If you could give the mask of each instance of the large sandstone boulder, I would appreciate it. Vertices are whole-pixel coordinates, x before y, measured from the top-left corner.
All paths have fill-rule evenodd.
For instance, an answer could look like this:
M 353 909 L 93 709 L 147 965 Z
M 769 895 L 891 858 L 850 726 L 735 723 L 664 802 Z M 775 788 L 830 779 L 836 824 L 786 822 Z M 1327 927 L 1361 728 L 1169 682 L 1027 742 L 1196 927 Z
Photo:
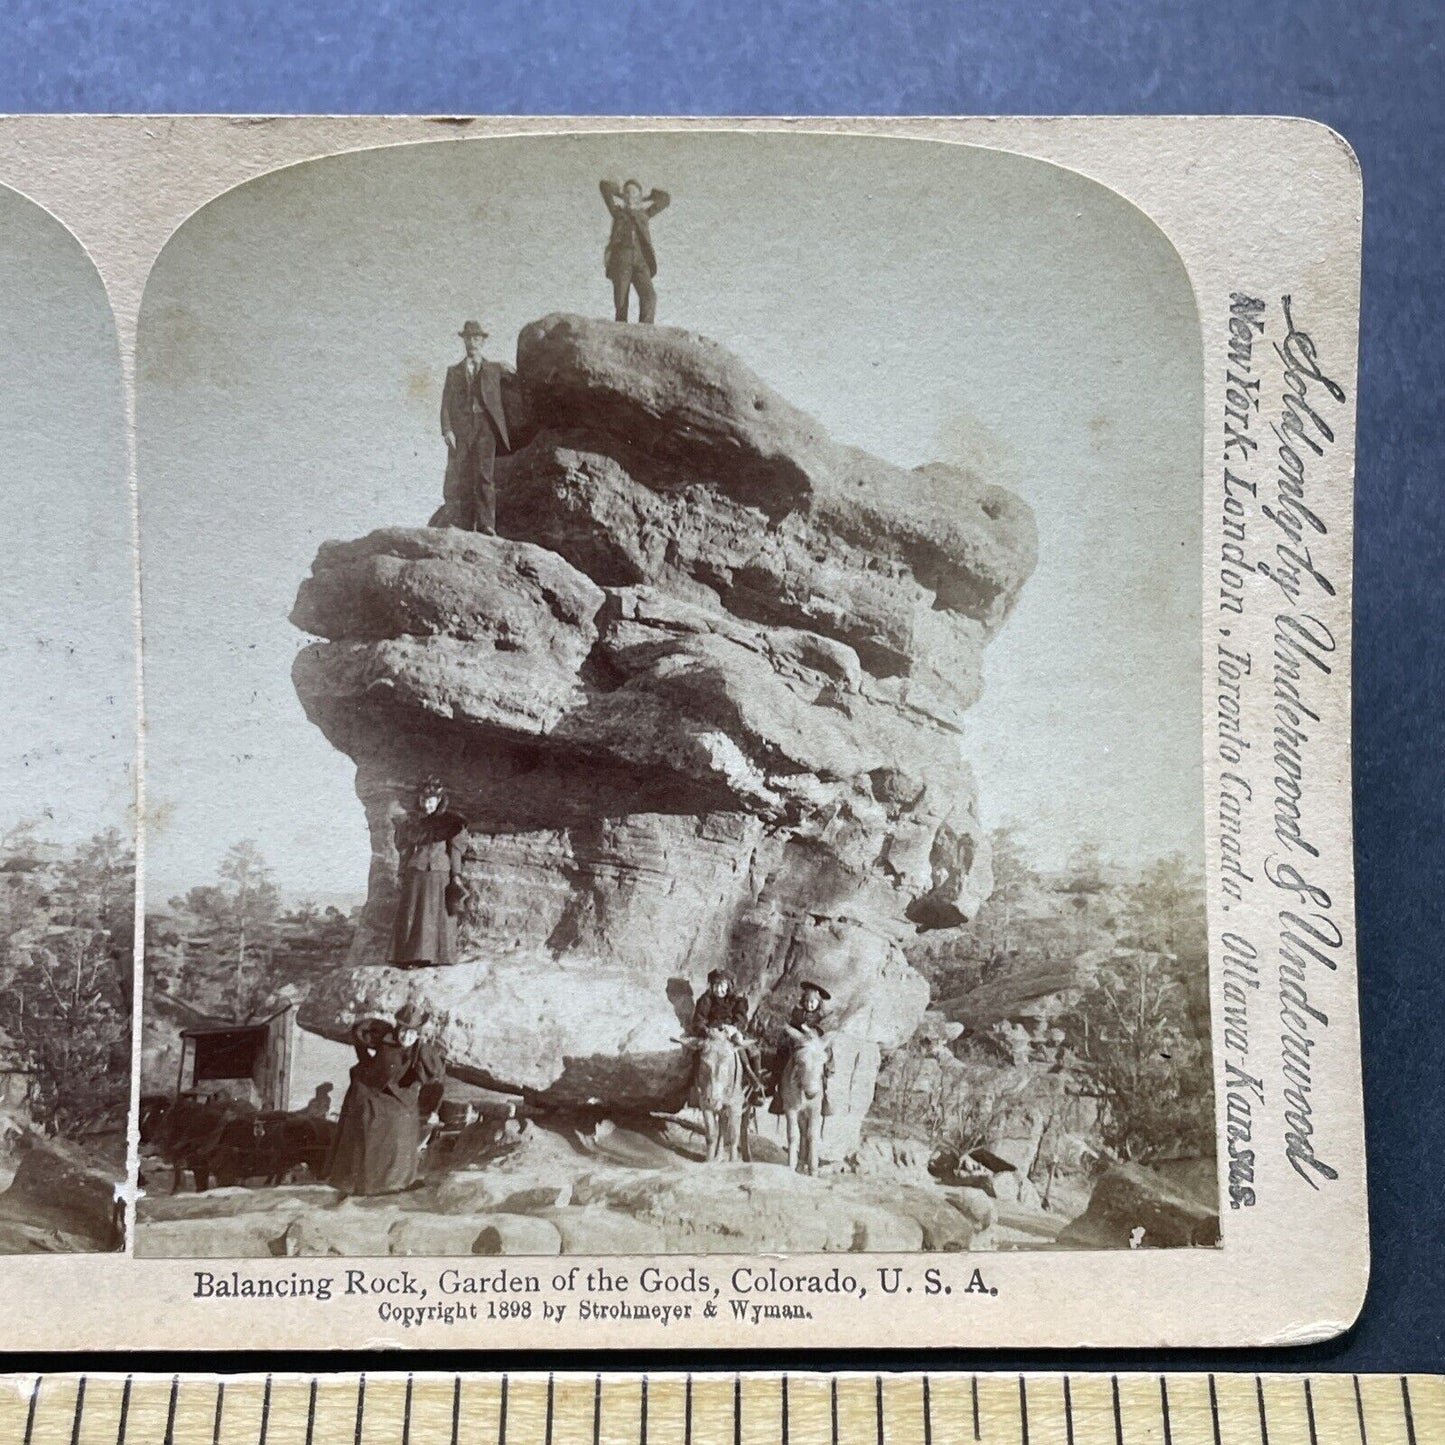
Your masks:
M 814 976 L 832 992 L 838 1035 L 829 1148 L 847 1152 L 870 1101 L 880 1053 L 908 1039 L 927 1005 L 929 991 L 902 948 L 918 931 L 956 929 L 970 918 L 993 884 L 959 720 L 981 691 L 981 649 L 1006 618 L 1036 558 L 1033 517 L 1018 499 L 963 468 L 902 469 L 835 443 L 715 343 L 679 330 L 552 316 L 523 329 L 508 394 L 515 452 L 499 464 L 498 538 L 432 525 L 323 545 L 292 618 L 318 640 L 297 656 L 293 678 L 309 718 L 354 761 L 373 851 L 368 900 L 347 968 L 317 982 L 302 1016 L 307 1027 L 338 1037 L 358 1014 L 418 1003 L 437 1021 L 456 1073 L 552 1105 L 627 1113 L 680 1107 L 690 1060 L 674 1043 L 708 968 L 727 965 L 768 1022 L 792 1005 L 798 979 Z M 469 823 L 457 967 L 403 972 L 385 966 L 397 892 L 394 831 L 423 775 L 436 773 Z
M 17 1166 L 9 1186 L 0 1195 L 0 1231 L 12 1239 L 11 1252 L 111 1251 L 122 1247 L 121 1209 L 116 1193 L 125 1171 L 123 1157 L 108 1157 L 61 1138 L 48 1138 L 33 1130 L 26 1132 L 17 1144 Z
M 1079 1248 L 1163 1248 L 1218 1245 L 1220 1238 L 1218 1179 L 1213 1160 L 1172 1161 L 1154 1168 L 1133 1164 L 1118 1164 L 1109 1168 L 1097 1181 L 1085 1213 L 1068 1225 L 1058 1236 L 1059 1244 Z
M 1116 951 L 1105 946 L 1062 957 L 1020 950 L 1012 953 L 990 972 L 990 977 L 965 991 L 934 1001 L 934 1008 L 947 1019 L 978 1032 L 1021 1021 L 1036 1030 L 1074 1005 Z M 948 941 L 940 937 L 916 940 L 909 950 L 910 957 L 921 966 L 936 965 L 950 953 Z

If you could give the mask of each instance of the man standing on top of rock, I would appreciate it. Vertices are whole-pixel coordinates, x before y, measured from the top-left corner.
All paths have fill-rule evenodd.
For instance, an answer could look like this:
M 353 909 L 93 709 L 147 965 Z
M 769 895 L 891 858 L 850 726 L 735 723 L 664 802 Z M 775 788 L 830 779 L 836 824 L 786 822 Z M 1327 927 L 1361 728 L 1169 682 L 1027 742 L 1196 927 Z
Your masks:
M 604 269 L 613 286 L 616 321 L 628 322 L 630 290 L 636 288 L 639 304 L 639 322 L 650 325 L 655 319 L 656 295 L 653 283 L 658 267 L 650 235 L 649 221 L 669 205 L 671 195 L 656 187 L 644 197 L 640 182 L 630 178 L 620 188 L 614 180 L 600 181 L 601 194 L 612 218 L 612 230 L 604 252 Z
M 459 333 L 466 349 L 465 358 L 448 368 L 444 385 L 440 416 L 441 432 L 449 453 L 444 483 L 444 500 L 450 507 L 455 526 L 495 535 L 495 464 L 498 453 L 510 451 L 501 387 L 502 367 L 483 358 L 482 348 L 488 334 L 478 321 L 468 319 Z

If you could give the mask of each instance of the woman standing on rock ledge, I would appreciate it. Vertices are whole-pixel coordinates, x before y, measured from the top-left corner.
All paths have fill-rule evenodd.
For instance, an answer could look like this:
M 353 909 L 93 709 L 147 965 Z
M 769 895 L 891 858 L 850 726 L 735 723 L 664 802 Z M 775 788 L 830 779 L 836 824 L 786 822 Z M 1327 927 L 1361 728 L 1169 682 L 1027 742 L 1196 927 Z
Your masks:
M 428 778 L 417 794 L 417 813 L 396 823 L 395 839 L 398 852 L 400 893 L 393 928 L 389 963 L 397 967 L 442 966 L 456 963 L 456 917 L 465 895 L 460 872 L 465 840 L 466 819 L 448 809 L 446 791 L 436 779 Z

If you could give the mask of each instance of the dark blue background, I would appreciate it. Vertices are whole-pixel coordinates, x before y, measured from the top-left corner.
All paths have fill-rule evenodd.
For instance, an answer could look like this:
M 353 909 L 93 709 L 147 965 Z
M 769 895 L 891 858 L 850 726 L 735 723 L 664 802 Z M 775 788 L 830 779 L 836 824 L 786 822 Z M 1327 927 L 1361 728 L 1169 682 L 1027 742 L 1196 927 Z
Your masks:
M 1442 119 L 1441 6 L 1388 0 L 1206 0 L 1185 10 L 1119 0 L 1065 7 L 1038 0 L 980 0 L 977 4 L 719 0 L 507 0 L 434 4 L 142 3 L 8 0 L 0 14 L 0 110 L 517 113 L 1273 113 L 1309 116 L 1337 127 L 1357 150 L 1365 176 L 1365 260 L 1357 471 L 1355 729 L 1359 944 L 1363 982 L 1374 1265 L 1370 1297 L 1359 1327 L 1343 1341 L 1302 1351 L 1175 1355 L 1167 1363 L 1221 1368 L 1441 1369 L 1445 1317 L 1445 1117 L 1445 951 L 1440 947 L 1445 868 L 1441 755 L 1445 742 L 1441 583 L 1445 578 L 1445 442 L 1442 438 Z M 969 1356 L 970 1368 L 1064 1364 L 1062 1356 Z M 1093 1367 L 1162 1364 L 1160 1357 L 1086 1356 Z

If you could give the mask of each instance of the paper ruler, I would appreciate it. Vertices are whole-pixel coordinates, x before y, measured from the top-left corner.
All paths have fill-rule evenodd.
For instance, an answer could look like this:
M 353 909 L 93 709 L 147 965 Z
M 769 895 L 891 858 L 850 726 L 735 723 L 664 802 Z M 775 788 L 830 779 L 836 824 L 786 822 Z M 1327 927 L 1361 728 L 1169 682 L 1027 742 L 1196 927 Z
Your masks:
M 1175 1374 L 743 1373 L 463 1374 L 377 1372 L 312 1375 L 10 1375 L 0 1390 L 0 1443 L 19 1445 L 814 1445 L 1156 1445 L 1438 1445 L 1445 1440 L 1445 1379 L 1436 1376 Z

